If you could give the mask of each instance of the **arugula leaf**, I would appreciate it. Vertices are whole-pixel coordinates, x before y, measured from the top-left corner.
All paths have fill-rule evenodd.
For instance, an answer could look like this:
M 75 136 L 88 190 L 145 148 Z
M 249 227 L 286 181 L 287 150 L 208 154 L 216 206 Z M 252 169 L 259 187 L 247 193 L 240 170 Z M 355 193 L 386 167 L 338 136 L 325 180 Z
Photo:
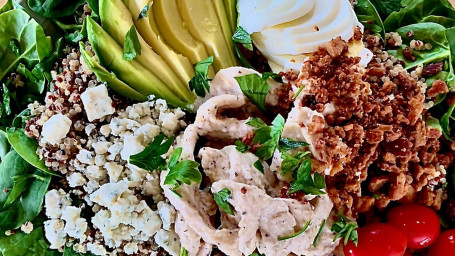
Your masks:
M 85 0 L 74 0 L 70 1 L 66 0 L 28 0 L 28 5 L 30 9 L 41 16 L 49 18 L 57 18 L 69 16 L 75 13 L 80 6 L 86 2 Z
M 127 61 L 130 61 L 136 58 L 137 54 L 141 55 L 141 47 L 137 33 L 136 29 L 134 25 L 132 25 L 132 26 L 125 36 L 123 48 L 123 59 Z
M 337 216 L 337 222 L 334 223 L 331 228 L 331 232 L 332 231 L 338 234 L 333 239 L 334 243 L 336 240 L 341 238 L 344 239 L 344 245 L 346 245 L 349 240 L 352 241 L 357 247 L 358 241 L 358 236 L 357 232 L 358 224 L 354 222 L 350 222 L 340 211 Z
M 240 153 L 244 153 L 248 151 L 250 148 L 249 146 L 244 144 L 242 141 L 238 140 L 235 143 L 236 146 L 236 150 L 240 152 Z
M 214 199 L 216 203 L 222 211 L 223 211 L 230 215 L 235 216 L 234 212 L 231 205 L 228 203 L 228 199 L 232 198 L 231 197 L 231 191 L 227 188 L 225 188 L 216 193 L 214 193 Z
M 240 26 L 238 26 L 235 32 L 232 37 L 233 42 L 242 44 L 245 48 L 251 51 L 253 51 L 253 47 L 252 42 L 253 42 L 249 33 Z
M 137 21 L 141 20 L 143 18 L 148 17 L 148 13 L 147 15 L 150 5 L 148 2 L 141 11 L 139 15 L 138 16 Z
M 257 160 L 253 165 L 254 167 L 262 173 L 264 173 L 264 168 L 260 160 Z
M 300 235 L 307 230 L 311 223 L 311 220 L 308 220 L 302 229 L 296 233 L 288 236 L 282 237 L 278 237 L 278 241 L 283 241 L 289 239 L 294 238 Z
M 172 185 L 174 190 L 178 188 L 182 183 L 190 185 L 192 181 L 199 184 L 202 180 L 202 176 L 198 169 L 199 165 L 196 161 L 186 160 L 179 162 L 175 159 L 179 159 L 182 153 L 182 149 L 177 149 L 172 153 L 169 168 L 169 172 L 164 181 L 164 185 Z
M 210 57 L 195 64 L 195 75 L 189 82 L 190 89 L 195 91 L 196 94 L 201 97 L 205 97 L 206 93 L 210 91 L 210 87 L 209 83 L 208 74 L 209 67 L 213 64 L 214 58 L 212 55 L 211 57 Z
M 448 140 L 453 141 L 450 134 L 451 130 L 450 124 L 450 120 L 455 108 L 455 104 L 453 104 L 442 117 L 440 122 L 442 129 L 442 131 L 444 135 Z
M 283 153 L 284 152 L 301 147 L 307 146 L 310 145 L 306 142 L 300 141 L 296 141 L 290 138 L 281 138 L 279 142 L 279 148 L 278 146 L 279 151 Z
M 273 155 L 273 153 L 278 146 L 279 142 L 284 126 L 284 118 L 279 114 L 273 121 L 271 126 L 263 126 L 264 123 L 259 121 L 257 118 L 250 120 L 247 124 L 257 127 L 254 125 L 260 126 L 260 128 L 256 129 L 255 134 L 253 138 L 253 142 L 261 145 L 254 154 L 264 160 L 270 159 Z
M 131 164 L 135 165 L 150 172 L 157 170 L 162 170 L 166 169 L 166 160 L 161 156 L 168 152 L 174 140 L 173 136 L 164 142 L 165 135 L 162 133 L 157 136 L 154 139 L 143 151 L 137 154 L 130 156 L 129 160 Z
M 385 38 L 385 30 L 384 25 L 381 18 L 378 13 L 374 5 L 368 0 L 357 0 L 357 2 L 354 6 L 354 9 L 357 16 L 359 20 L 364 26 L 364 27 L 368 29 L 375 34 L 382 36 L 382 38 Z
M 265 105 L 265 101 L 267 94 L 272 87 L 266 82 L 268 81 L 257 74 L 250 74 L 245 76 L 235 77 L 235 78 L 245 96 L 246 96 L 250 99 L 252 103 L 259 107 L 261 110 L 266 111 Z
M 180 256 L 188 256 L 188 252 L 182 245 L 180 252 Z
M 326 221 L 324 218 L 321 223 L 320 227 L 313 241 L 312 245 L 315 246 L 316 246 L 318 240 L 320 236 L 325 225 Z

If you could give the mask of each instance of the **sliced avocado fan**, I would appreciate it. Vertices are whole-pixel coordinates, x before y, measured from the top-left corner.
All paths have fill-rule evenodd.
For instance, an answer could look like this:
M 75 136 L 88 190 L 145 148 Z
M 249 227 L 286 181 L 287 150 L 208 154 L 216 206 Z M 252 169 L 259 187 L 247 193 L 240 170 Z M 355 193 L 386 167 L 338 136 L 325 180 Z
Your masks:
M 138 20 L 137 18 L 143 9 L 151 1 L 147 0 L 122 0 L 128 8 L 133 17 L 136 28 L 145 41 L 151 46 L 153 50 L 165 60 L 171 67 L 181 80 L 184 83 L 188 83 L 194 75 L 193 65 L 188 58 L 175 52 L 163 39 L 155 23 L 154 19 L 149 19 L 152 14 L 150 8 L 147 13 L 147 17 Z
M 237 0 L 223 0 L 228 18 L 231 28 L 232 31 L 235 31 L 237 27 L 237 4 Z M 217 1 L 219 0 L 215 0 Z
M 138 54 L 135 59 L 144 67 L 150 71 L 172 90 L 180 98 L 187 102 L 194 102 L 196 95 L 189 90 L 188 81 L 183 82 L 163 58 L 154 52 L 150 46 L 145 41 L 139 33 L 138 35 L 139 40 L 141 47 L 141 54 Z M 120 0 L 100 0 L 99 4 L 102 26 L 105 30 L 121 46 L 123 46 L 126 33 L 134 24 L 133 19 L 136 20 L 131 14 L 127 6 Z M 179 72 L 185 72 L 185 70 L 179 70 Z M 193 74 L 188 74 L 185 76 L 190 76 Z
M 154 0 L 150 7 L 152 9 L 153 15 L 150 19 L 154 18 L 158 28 L 165 41 L 176 51 L 188 57 L 192 64 L 195 64 L 209 57 L 209 55 L 203 43 L 194 38 L 188 30 L 179 13 L 176 0 Z M 209 77 L 214 77 L 214 72 L 213 67 L 209 67 Z
M 215 70 L 218 70 L 237 65 L 237 61 L 234 52 L 232 40 L 227 41 L 223 31 L 222 26 L 226 26 L 230 28 L 229 21 L 223 19 L 220 23 L 217 12 L 211 0 L 177 0 L 177 2 L 180 14 L 187 25 L 189 30 L 194 37 L 200 41 L 203 42 L 210 56 L 215 56 L 214 63 Z
M 105 68 L 101 66 L 91 53 L 85 50 L 85 46 L 81 41 L 79 45 L 80 47 L 80 51 L 83 58 L 85 62 L 92 72 L 94 72 L 98 79 L 99 80 L 108 84 L 108 86 L 121 95 L 129 98 L 134 100 L 143 101 L 147 100 L 147 97 L 138 92 L 117 78 L 115 74 L 106 70 Z
M 189 110 L 190 103 L 182 100 L 173 92 L 157 77 L 147 69 L 142 66 L 139 62 L 135 60 L 127 61 L 123 60 L 123 50 L 111 36 L 99 25 L 90 17 L 87 17 L 87 29 L 88 37 L 93 49 L 101 64 L 107 69 L 112 71 L 116 76 L 142 95 L 147 96 L 152 94 L 164 99 L 171 105 Z

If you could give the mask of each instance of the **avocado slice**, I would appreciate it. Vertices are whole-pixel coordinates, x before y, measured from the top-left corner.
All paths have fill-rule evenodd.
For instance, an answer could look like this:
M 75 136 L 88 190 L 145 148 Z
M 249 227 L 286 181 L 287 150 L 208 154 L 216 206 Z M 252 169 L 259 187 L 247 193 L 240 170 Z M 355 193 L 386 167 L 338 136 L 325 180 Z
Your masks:
M 130 87 L 122 81 L 118 79 L 114 73 L 108 71 L 103 67 L 99 63 L 94 57 L 91 53 L 85 50 L 85 46 L 81 41 L 79 45 L 80 47 L 80 51 L 83 58 L 85 62 L 92 72 L 94 72 L 97 77 L 101 82 L 105 82 L 108 86 L 121 95 L 135 100 L 142 101 L 146 101 L 148 98 Z
M 228 18 L 231 28 L 231 30 L 235 32 L 237 27 L 237 16 L 238 18 L 237 9 L 237 0 L 223 0 Z
M 139 34 L 138 35 L 141 47 L 141 54 L 136 56 L 135 60 L 136 60 L 156 76 L 182 99 L 188 102 L 193 102 L 196 97 L 189 89 L 187 82 L 182 82 L 163 58 L 155 53 Z M 133 18 L 125 4 L 120 0 L 100 0 L 99 4 L 100 12 L 100 16 L 103 28 L 108 32 L 117 43 L 123 46 L 125 36 L 129 29 L 134 25 Z
M 188 26 L 189 30 L 195 38 L 204 43 L 209 55 L 215 56 L 214 64 L 215 70 L 218 70 L 236 65 L 237 63 L 234 53 L 233 44 L 231 40 L 227 42 L 221 28 L 223 26 L 230 26 L 227 21 L 221 21 L 226 23 L 221 24 L 218 18 L 217 13 L 212 0 L 177 0 L 179 11 L 184 21 Z
M 163 82 L 147 69 L 143 67 L 137 60 L 127 61 L 123 60 L 123 50 L 108 33 L 89 16 L 86 21 L 88 37 L 92 47 L 101 64 L 108 69 L 113 71 L 118 77 L 132 88 L 143 95 L 148 95 L 153 94 L 168 101 L 170 105 L 187 109 L 189 108 L 189 103 L 183 101 L 176 96 Z
M 184 25 L 184 23 L 178 11 L 177 2 L 176 0 L 155 0 L 151 6 L 154 18 L 158 28 L 165 41 L 176 51 L 188 57 L 193 64 L 197 63 L 209 57 L 203 43 L 195 39 Z M 214 72 L 212 67 L 209 68 L 209 76 L 213 78 Z
M 230 24 L 226 9 L 223 0 L 212 0 L 213 5 L 214 7 L 219 21 L 222 26 L 221 27 L 224 36 L 227 44 L 229 45 L 230 42 L 232 42 L 232 36 L 235 30 L 232 30 Z
M 150 7 L 147 13 L 147 17 L 137 20 L 137 18 L 143 9 L 151 1 L 147 0 L 123 0 L 132 15 L 136 28 L 143 38 L 152 48 L 159 55 L 165 60 L 184 83 L 188 83 L 194 75 L 193 65 L 187 57 L 177 53 L 165 42 L 160 34 L 154 19 L 150 18 L 152 14 Z

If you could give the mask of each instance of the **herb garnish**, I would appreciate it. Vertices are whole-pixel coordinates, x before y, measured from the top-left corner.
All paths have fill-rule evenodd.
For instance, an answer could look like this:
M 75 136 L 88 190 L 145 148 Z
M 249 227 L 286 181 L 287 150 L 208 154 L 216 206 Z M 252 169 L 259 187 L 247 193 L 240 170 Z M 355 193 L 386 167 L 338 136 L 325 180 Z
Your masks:
M 316 244 L 320 236 L 325 225 L 326 221 L 327 220 L 323 219 L 320 226 L 318 231 L 313 241 L 312 245 L 315 246 L 316 246 Z
M 282 153 L 287 151 L 301 147 L 307 146 L 309 145 L 307 142 L 297 141 L 290 138 L 281 138 L 279 142 L 279 146 L 278 148 Z
M 254 167 L 262 173 L 264 173 L 264 168 L 260 160 L 257 160 L 253 165 Z
M 192 181 L 199 184 L 202 180 L 202 176 L 198 169 L 199 165 L 197 162 L 189 160 L 184 160 L 180 162 L 178 160 L 180 159 L 182 152 L 182 148 L 178 148 L 173 151 L 170 159 L 168 169 L 169 167 L 169 172 L 166 177 L 164 181 L 164 185 L 171 185 L 173 186 L 172 190 L 178 195 L 175 191 L 182 183 L 190 185 Z
M 278 237 L 278 241 L 282 241 L 293 238 L 298 236 L 307 230 L 310 224 L 311 224 L 311 220 L 308 220 L 302 229 L 296 233 L 288 236 L 282 237 Z
M 314 174 L 312 178 L 311 173 L 312 171 L 311 160 L 309 157 L 304 157 L 297 170 L 293 172 L 294 181 L 291 182 L 290 186 L 289 193 L 293 193 L 299 191 L 304 192 L 302 193 L 316 195 L 326 194 L 326 192 L 322 190 L 326 188 L 324 176 L 316 172 Z
M 236 146 L 236 150 L 240 152 L 240 153 L 244 153 L 248 151 L 250 148 L 249 146 L 244 144 L 241 140 L 237 140 L 235 143 Z
M 227 188 L 225 188 L 216 193 L 214 193 L 214 199 L 216 203 L 222 211 L 226 212 L 228 214 L 233 216 L 235 215 L 231 205 L 228 203 L 228 199 L 232 198 L 231 197 L 231 191 Z
M 147 3 L 144 8 L 143 8 L 138 16 L 137 21 L 141 20 L 142 18 L 147 17 L 147 15 L 149 8 L 150 4 L 148 3 Z
M 252 126 L 258 128 L 255 132 L 254 138 L 253 139 L 253 143 L 259 144 L 261 145 L 255 153 L 255 155 L 264 160 L 267 160 L 271 158 L 275 150 L 278 146 L 281 134 L 283 130 L 284 126 L 284 118 L 279 114 L 273 121 L 271 126 L 267 126 L 261 119 L 255 118 L 247 122 L 247 124 Z
M 188 256 L 188 252 L 182 245 L 180 252 L 180 256 Z
M 340 212 L 339 212 L 337 216 L 337 222 L 334 223 L 331 228 L 331 231 L 337 233 L 333 240 L 334 241 L 341 238 L 344 239 L 344 245 L 346 245 L 350 239 L 357 247 L 358 241 L 358 237 L 357 230 L 358 226 L 356 222 L 352 222 Z
M 238 26 L 235 32 L 232 37 L 233 42 L 242 44 L 245 48 L 251 51 L 253 51 L 253 49 L 252 40 L 250 35 L 243 27 L 239 26 Z
M 298 90 L 292 98 L 292 100 L 295 100 L 303 90 L 304 89 L 304 85 L 301 85 Z
M 241 89 L 245 96 L 247 96 L 250 101 L 264 111 L 266 110 L 265 105 L 265 101 L 267 94 L 272 87 L 267 83 L 267 78 L 265 79 L 257 74 L 250 74 L 245 76 L 235 77 Z
M 196 94 L 201 97 L 205 97 L 206 93 L 210 91 L 210 87 L 209 83 L 208 74 L 209 67 L 213 64 L 214 58 L 212 55 L 211 57 L 210 57 L 195 64 L 195 75 L 189 82 L 190 89 L 195 91 Z
M 276 82 L 283 83 L 283 79 L 282 78 L 279 74 L 271 72 L 266 72 L 262 73 L 262 78 L 266 80 L 270 78 L 276 81 Z
M 131 164 L 135 165 L 150 172 L 157 170 L 162 170 L 166 169 L 166 160 L 161 156 L 168 152 L 174 140 L 174 137 L 170 137 L 167 141 L 163 142 L 165 135 L 162 133 L 155 137 L 152 143 L 148 144 L 150 145 L 140 153 L 133 155 L 131 155 L 129 160 Z
M 123 59 L 127 61 L 130 61 L 136 58 L 137 54 L 141 55 L 141 47 L 137 33 L 136 29 L 134 25 L 132 25 L 132 26 L 125 36 L 123 50 Z

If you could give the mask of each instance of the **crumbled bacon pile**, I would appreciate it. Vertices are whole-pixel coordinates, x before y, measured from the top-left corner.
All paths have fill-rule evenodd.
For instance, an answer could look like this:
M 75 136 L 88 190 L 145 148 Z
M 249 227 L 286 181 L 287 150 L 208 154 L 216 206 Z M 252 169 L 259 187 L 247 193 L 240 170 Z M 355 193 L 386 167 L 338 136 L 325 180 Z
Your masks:
M 450 148 L 443 145 L 445 141 L 440 131 L 427 126 L 422 118 L 425 113 L 424 106 L 425 101 L 424 90 L 402 67 L 397 60 L 390 57 L 375 58 L 364 71 L 357 66 L 359 59 L 347 57 L 347 44 L 338 37 L 321 49 L 304 63 L 299 80 L 292 82 L 308 87 L 309 91 L 302 100 L 302 104 L 323 114 L 326 104 L 333 104 L 337 107 L 334 113 L 324 115 L 328 125 L 323 129 L 316 146 L 326 154 L 327 164 L 314 160 L 314 165 L 319 172 L 332 165 L 330 176 L 326 177 L 328 192 L 338 209 L 351 216 L 370 211 L 373 206 L 383 210 L 391 201 L 400 200 L 415 201 L 439 209 L 444 195 L 445 169 L 453 162 L 454 154 Z

